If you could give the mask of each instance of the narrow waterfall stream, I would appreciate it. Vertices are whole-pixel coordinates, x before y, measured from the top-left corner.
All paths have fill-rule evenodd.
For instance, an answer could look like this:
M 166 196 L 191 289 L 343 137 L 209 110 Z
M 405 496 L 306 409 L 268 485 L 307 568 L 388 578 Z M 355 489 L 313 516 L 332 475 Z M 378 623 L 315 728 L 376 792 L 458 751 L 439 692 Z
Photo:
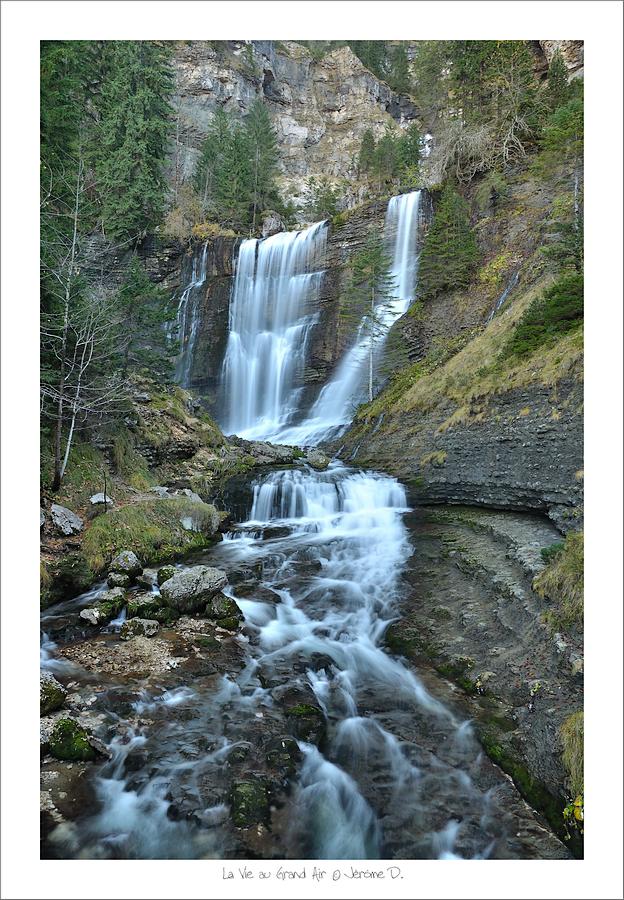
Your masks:
M 196 256 L 193 257 L 191 279 L 181 294 L 178 306 L 177 317 L 178 337 L 180 344 L 180 352 L 176 369 L 176 381 L 183 386 L 188 386 L 200 319 L 199 309 L 200 289 L 206 280 L 207 270 L 207 254 L 208 246 L 207 241 L 203 246 L 198 260 Z
M 357 331 L 354 342 L 345 354 L 329 382 L 323 387 L 307 418 L 301 424 L 282 430 L 277 438 L 280 442 L 309 445 L 338 436 L 350 422 L 357 405 L 365 399 L 368 360 L 371 338 L 363 322 Z M 422 191 L 415 191 L 389 199 L 384 230 L 385 242 L 392 256 L 391 274 L 394 280 L 394 297 L 383 311 L 380 324 L 386 337 L 395 321 L 406 312 L 415 294 L 419 248 L 419 233 Z M 377 355 L 383 351 L 383 341 L 378 340 Z
M 45 855 L 62 858 L 282 858 L 291 859 L 526 858 L 546 833 L 504 775 L 484 755 L 469 722 L 437 697 L 435 675 L 416 672 L 384 646 L 387 625 L 398 618 L 406 587 L 403 578 L 414 548 L 405 519 L 409 513 L 405 488 L 392 476 L 349 468 L 335 459 L 324 472 L 307 465 L 265 472 L 238 485 L 236 508 L 244 511 L 216 545 L 177 564 L 181 570 L 202 563 L 227 572 L 226 596 L 235 600 L 244 616 L 243 629 L 229 633 L 196 616 L 184 616 L 141 645 L 146 656 L 127 661 L 133 643 L 118 640 L 125 613 L 97 633 L 78 616 L 106 587 L 97 583 L 88 593 L 47 610 L 42 616 L 42 667 L 61 675 L 85 708 L 109 759 L 84 771 L 80 817 L 57 825 L 46 838 Z M 356 339 L 304 422 L 299 405 L 302 366 L 321 278 L 326 227 L 320 222 L 306 230 L 241 243 L 230 313 L 230 333 L 222 378 L 228 430 L 246 437 L 314 444 L 345 426 L 361 391 L 364 342 Z M 420 195 L 418 191 L 390 200 L 385 233 L 392 246 L 397 293 L 386 322 L 388 330 L 414 297 L 419 247 Z M 180 329 L 185 338 L 180 370 L 182 384 L 193 345 L 193 289 L 206 277 L 205 252 L 180 303 Z

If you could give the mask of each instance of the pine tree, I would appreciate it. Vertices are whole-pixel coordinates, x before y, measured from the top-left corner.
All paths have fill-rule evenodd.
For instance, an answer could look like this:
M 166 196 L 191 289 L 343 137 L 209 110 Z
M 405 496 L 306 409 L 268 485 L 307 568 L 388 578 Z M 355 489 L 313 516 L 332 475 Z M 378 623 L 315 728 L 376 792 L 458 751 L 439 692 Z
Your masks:
M 406 189 L 418 187 L 420 176 L 420 156 L 422 148 L 422 137 L 416 123 L 412 123 L 401 136 L 398 141 L 397 150 L 398 173 L 401 180 L 402 187 Z
M 374 135 L 371 129 L 367 128 L 363 134 L 358 160 L 358 168 L 361 173 L 370 172 L 374 165 L 376 144 Z
M 397 93 L 404 94 L 409 93 L 411 85 L 411 76 L 409 62 L 405 45 L 402 42 L 393 49 L 390 59 L 390 69 L 388 77 L 388 83 Z
M 160 221 L 163 210 L 166 185 L 164 175 L 165 158 L 171 123 L 171 108 L 169 104 L 172 82 L 168 50 L 158 43 L 145 41 L 114 41 L 109 49 L 110 56 L 101 94 L 98 145 L 95 156 L 96 177 L 102 202 L 102 222 L 105 233 L 113 239 L 135 240 Z
M 218 107 L 211 122 L 205 139 L 202 145 L 200 157 L 197 164 L 193 180 L 196 191 L 200 198 L 204 212 L 213 210 L 215 202 L 215 188 L 217 175 L 231 151 L 232 133 L 231 122 L 223 107 Z
M 450 290 L 468 285 L 478 259 L 478 250 L 475 237 L 470 225 L 467 204 L 448 181 L 443 189 L 430 230 L 425 238 L 420 259 L 419 272 L 419 297 L 424 300 L 429 300 L 446 290 Z
M 254 101 L 244 123 L 244 127 L 247 150 L 249 154 L 250 172 L 251 228 L 255 233 L 258 214 L 273 205 L 277 194 L 275 180 L 277 169 L 277 138 L 266 107 L 259 98 Z
M 569 97 L 570 93 L 568 82 L 568 71 L 561 52 L 558 49 L 554 54 L 549 66 L 548 73 L 547 95 L 550 108 L 554 109 L 565 104 Z
M 396 285 L 391 272 L 392 260 L 386 249 L 381 235 L 372 231 L 361 250 L 354 255 L 349 266 L 350 281 L 345 297 L 349 306 L 346 318 L 361 320 L 360 328 L 368 340 L 368 398 L 370 402 L 373 398 L 375 357 L 378 346 L 387 333 L 387 324 L 389 309 L 395 294 Z

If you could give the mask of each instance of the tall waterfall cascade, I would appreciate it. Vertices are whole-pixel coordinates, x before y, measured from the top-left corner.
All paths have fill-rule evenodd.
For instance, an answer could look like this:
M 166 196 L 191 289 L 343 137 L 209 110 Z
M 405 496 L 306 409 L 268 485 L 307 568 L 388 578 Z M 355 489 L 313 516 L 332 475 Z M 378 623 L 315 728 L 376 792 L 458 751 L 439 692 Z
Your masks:
M 307 346 L 311 329 L 317 320 L 317 303 L 322 276 L 327 232 L 325 221 L 301 231 L 283 232 L 263 240 L 247 239 L 240 245 L 229 315 L 229 330 L 221 390 L 222 425 L 226 433 L 235 433 L 248 439 L 275 439 L 293 420 L 299 410 Z
M 281 442 L 311 445 L 339 435 L 350 422 L 355 408 L 366 396 L 366 380 L 371 341 L 369 332 L 363 319 L 354 342 L 339 364 L 331 380 L 323 387 L 306 420 L 299 425 L 285 430 L 277 437 Z M 422 192 L 419 190 L 390 198 L 387 209 L 384 230 L 385 240 L 392 259 L 391 274 L 394 280 L 394 298 L 384 308 L 380 318 L 383 336 L 373 351 L 378 355 L 392 326 L 407 310 L 415 295 L 420 247 L 421 201 Z
M 178 336 L 181 348 L 176 367 L 175 377 L 177 382 L 184 387 L 189 387 L 196 341 L 200 323 L 200 306 L 201 294 L 200 289 L 206 281 L 207 271 L 207 256 L 208 246 L 207 241 L 203 246 L 201 252 L 193 257 L 191 279 L 181 294 L 177 314 L 177 320 Z

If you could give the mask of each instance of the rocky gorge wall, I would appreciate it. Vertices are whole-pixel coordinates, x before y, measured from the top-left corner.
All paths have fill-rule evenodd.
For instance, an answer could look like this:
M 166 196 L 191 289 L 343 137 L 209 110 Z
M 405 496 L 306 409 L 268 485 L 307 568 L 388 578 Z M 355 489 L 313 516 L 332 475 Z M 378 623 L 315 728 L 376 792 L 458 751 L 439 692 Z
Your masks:
M 191 177 L 214 112 L 219 106 L 234 116 L 244 117 L 257 97 L 264 100 L 276 131 L 280 160 L 280 184 L 283 194 L 298 205 L 305 193 L 308 176 L 328 176 L 334 179 L 346 179 L 344 203 L 351 206 L 366 199 L 366 186 L 359 183 L 356 162 L 363 133 L 369 127 L 378 138 L 388 128 L 396 130 L 418 117 L 417 111 L 411 99 L 396 94 L 364 66 L 348 47 L 339 48 L 316 60 L 304 45 L 291 41 L 181 41 L 175 43 L 173 62 L 175 77 L 174 108 L 176 112 L 175 139 L 170 161 L 169 179 L 174 190 Z

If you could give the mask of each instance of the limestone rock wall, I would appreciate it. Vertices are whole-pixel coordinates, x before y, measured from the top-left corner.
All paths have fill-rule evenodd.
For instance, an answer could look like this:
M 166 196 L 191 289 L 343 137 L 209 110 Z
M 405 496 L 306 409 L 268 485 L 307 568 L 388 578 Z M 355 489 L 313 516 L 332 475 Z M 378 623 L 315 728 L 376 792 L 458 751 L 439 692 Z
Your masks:
M 176 41 L 174 53 L 175 89 L 173 104 L 176 111 L 175 144 L 171 159 L 169 176 L 172 186 L 178 186 L 191 177 L 205 136 L 214 112 L 219 106 L 235 116 L 244 117 L 256 97 L 264 98 L 276 131 L 279 145 L 282 192 L 296 203 L 303 199 L 307 177 L 323 175 L 348 180 L 346 198 L 349 206 L 362 201 L 364 188 L 357 180 L 356 161 L 362 135 L 368 127 L 379 137 L 387 127 L 398 129 L 417 117 L 417 111 L 409 99 L 397 95 L 365 67 L 348 47 L 338 48 L 317 61 L 304 46 L 292 41 L 220 41 Z

